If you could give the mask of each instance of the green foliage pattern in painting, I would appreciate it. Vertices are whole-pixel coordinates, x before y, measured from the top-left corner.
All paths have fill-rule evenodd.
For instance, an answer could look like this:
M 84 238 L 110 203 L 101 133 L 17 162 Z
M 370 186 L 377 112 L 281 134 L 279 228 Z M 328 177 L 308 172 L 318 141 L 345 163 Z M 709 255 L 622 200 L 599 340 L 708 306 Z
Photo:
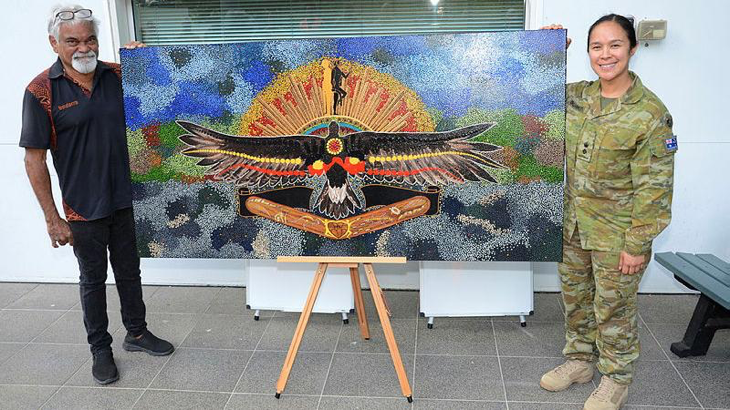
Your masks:
M 152 167 L 144 174 L 132 172 L 131 178 L 134 183 L 154 181 L 164 182 L 171 180 L 183 180 L 190 177 L 197 178 L 204 178 L 205 168 L 196 165 L 199 159 L 182 155 L 181 151 L 187 146 L 178 138 L 186 133 L 175 121 L 161 124 L 155 135 L 159 140 L 159 146 L 149 147 L 142 129 L 134 130 L 127 130 L 127 140 L 130 159 L 143 155 L 147 151 L 151 150 L 163 160 L 160 165 Z M 240 119 L 229 115 L 221 119 L 204 121 L 203 125 L 217 131 L 233 135 L 237 135 L 240 124 Z
M 547 138 L 556 139 L 564 139 L 565 135 L 565 113 L 561 110 L 554 110 L 547 113 L 543 119 L 543 120 L 548 126 L 548 131 L 543 135 Z
M 166 147 L 171 148 L 175 148 L 181 145 L 185 145 L 179 140 L 179 136 L 185 134 L 185 131 L 177 123 L 173 122 L 169 122 L 164 124 L 160 126 L 158 133 L 160 140 L 161 144 Z
M 465 116 L 461 117 L 457 123 L 458 126 L 466 126 L 471 124 L 487 122 L 495 122 L 496 125 L 480 136 L 475 139 L 478 141 L 483 141 L 502 146 L 514 146 L 518 136 L 523 135 L 525 131 L 521 116 L 513 109 L 508 109 L 497 111 L 491 111 L 475 108 L 470 108 L 467 112 Z
M 563 170 L 556 167 L 548 167 L 540 165 L 532 155 L 528 155 L 524 156 L 521 156 L 519 160 L 518 175 L 534 178 L 532 177 L 538 177 L 547 182 L 559 183 L 563 181 Z
M 146 146 L 146 144 L 142 130 L 138 129 L 133 131 L 127 129 L 127 139 L 128 151 L 130 158 L 132 158 L 139 156 Z

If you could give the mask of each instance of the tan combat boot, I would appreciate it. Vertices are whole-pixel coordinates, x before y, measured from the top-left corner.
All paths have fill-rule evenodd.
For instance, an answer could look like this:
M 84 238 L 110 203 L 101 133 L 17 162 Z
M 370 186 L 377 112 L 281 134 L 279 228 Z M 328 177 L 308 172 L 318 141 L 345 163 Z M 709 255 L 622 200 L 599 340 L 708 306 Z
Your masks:
M 592 363 L 587 361 L 575 360 L 569 360 L 543 375 L 540 381 L 540 386 L 546 390 L 555 392 L 564 390 L 574 383 L 586 383 L 592 380 L 594 372 Z
M 628 392 L 628 385 L 623 385 L 616 382 L 607 376 L 603 376 L 599 387 L 595 389 L 584 405 L 584 410 L 619 410 L 627 400 Z

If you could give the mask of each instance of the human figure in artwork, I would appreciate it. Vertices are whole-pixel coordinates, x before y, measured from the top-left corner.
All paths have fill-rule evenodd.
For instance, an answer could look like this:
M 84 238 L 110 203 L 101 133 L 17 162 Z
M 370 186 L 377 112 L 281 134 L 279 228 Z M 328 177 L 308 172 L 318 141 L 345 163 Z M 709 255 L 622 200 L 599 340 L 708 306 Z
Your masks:
M 120 300 L 122 321 L 127 331 L 122 347 L 129 351 L 142 351 L 155 356 L 170 355 L 174 349 L 172 344 L 155 336 L 147 329 L 140 274 L 140 261 L 137 252 L 121 81 L 120 65 L 98 61 L 98 22 L 91 10 L 78 6 L 55 6 L 48 19 L 49 43 L 59 59 L 50 67 L 37 76 L 26 88 L 23 102 L 20 146 L 25 148 L 25 166 L 31 185 L 43 211 L 52 247 L 71 245 L 78 261 L 80 273 L 80 298 L 87 338 L 93 358 L 92 376 L 99 385 L 118 381 L 119 375 L 111 350 L 112 338 L 108 331 L 106 288 L 108 252 Z M 59 180 L 66 220 L 60 217 L 53 197 L 46 156 L 49 149 Z M 124 47 L 130 48 L 140 47 L 142 43 L 133 42 Z
M 343 78 L 347 78 L 349 75 L 343 72 L 340 68 L 338 59 L 333 59 L 333 66 L 331 76 L 332 90 L 334 94 L 333 112 L 336 116 L 337 112 L 337 106 L 342 104 L 345 97 L 347 96 L 347 92 L 341 87 Z
M 633 23 L 623 16 L 611 14 L 600 18 L 589 29 L 587 50 L 592 68 L 599 78 L 594 81 L 581 81 L 566 85 L 566 177 L 563 238 L 563 261 L 558 266 L 565 309 L 566 341 L 563 352 L 568 361 L 542 375 L 539 386 L 550 391 L 563 391 L 575 383 L 591 383 L 596 366 L 602 375 L 600 384 L 585 402 L 585 409 L 620 409 L 627 400 L 629 384 L 634 380 L 635 362 L 639 355 L 637 289 L 651 256 L 652 241 L 670 223 L 673 188 L 674 154 L 677 150 L 677 142 L 672 130 L 673 120 L 667 109 L 658 97 L 642 84 L 638 76 L 629 69 L 629 61 L 638 49 Z M 558 24 L 544 28 L 562 29 Z

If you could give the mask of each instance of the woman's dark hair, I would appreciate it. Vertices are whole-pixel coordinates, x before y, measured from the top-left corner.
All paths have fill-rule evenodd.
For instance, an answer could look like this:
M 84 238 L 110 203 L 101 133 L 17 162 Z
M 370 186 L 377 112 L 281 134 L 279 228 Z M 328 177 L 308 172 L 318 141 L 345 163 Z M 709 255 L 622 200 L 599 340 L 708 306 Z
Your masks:
M 588 44 L 587 49 L 590 50 L 590 37 L 592 32 L 595 27 L 604 22 L 613 21 L 620 25 L 625 32 L 629 40 L 631 49 L 635 48 L 637 44 L 636 34 L 633 23 L 633 19 L 630 19 L 624 16 L 612 13 L 612 14 L 605 15 L 594 22 L 589 29 L 588 34 Z

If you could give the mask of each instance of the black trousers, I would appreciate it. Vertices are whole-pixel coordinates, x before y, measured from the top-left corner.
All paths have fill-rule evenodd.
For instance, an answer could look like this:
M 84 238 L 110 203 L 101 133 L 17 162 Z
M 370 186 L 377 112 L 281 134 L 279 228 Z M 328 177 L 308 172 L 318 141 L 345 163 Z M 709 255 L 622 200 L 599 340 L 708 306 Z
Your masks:
M 92 353 L 111 349 L 112 338 L 107 329 L 108 324 L 105 281 L 107 277 L 107 259 L 111 262 L 121 306 L 122 321 L 128 333 L 134 336 L 141 335 L 146 329 L 145 314 L 140 275 L 140 260 L 137 252 L 134 219 L 131 207 L 116 211 L 108 217 L 91 221 L 72 221 L 70 225 L 74 240 L 73 249 L 79 264 L 80 272 L 80 296 L 88 342 Z

